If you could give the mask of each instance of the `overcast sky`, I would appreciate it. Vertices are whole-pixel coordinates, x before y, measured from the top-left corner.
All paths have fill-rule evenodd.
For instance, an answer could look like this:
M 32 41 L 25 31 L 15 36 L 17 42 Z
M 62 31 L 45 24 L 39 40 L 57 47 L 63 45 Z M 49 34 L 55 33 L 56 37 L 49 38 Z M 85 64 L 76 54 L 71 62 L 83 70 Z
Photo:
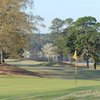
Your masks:
M 54 18 L 59 18 L 63 20 L 64 19 L 69 18 L 73 18 L 75 20 L 80 17 L 87 16 L 91 16 L 95 17 L 99 22 L 100 20 L 100 0 L 34 0 L 34 8 L 35 14 L 37 14 L 44 18 L 45 21 L 43 22 L 45 23 L 47 27 L 45 29 L 41 29 L 40 31 L 41 33 L 45 33 L 49 32 L 48 29 L 49 26 L 50 28 L 51 22 Z

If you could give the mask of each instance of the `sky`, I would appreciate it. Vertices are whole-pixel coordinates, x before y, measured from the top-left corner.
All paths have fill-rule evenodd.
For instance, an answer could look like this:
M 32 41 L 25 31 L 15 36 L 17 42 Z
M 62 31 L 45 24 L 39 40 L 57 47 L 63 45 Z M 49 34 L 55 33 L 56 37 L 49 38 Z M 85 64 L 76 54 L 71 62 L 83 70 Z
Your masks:
M 51 21 L 56 18 L 59 18 L 63 20 L 67 18 L 71 18 L 75 20 L 74 21 L 78 19 L 80 17 L 88 16 L 92 16 L 96 18 L 99 22 L 100 20 L 100 0 L 34 0 L 34 13 L 37 15 L 39 15 L 44 18 L 44 23 L 46 26 L 45 28 L 41 28 L 40 31 L 42 33 L 49 33 L 50 31 L 49 32 L 49 28 L 51 25 Z

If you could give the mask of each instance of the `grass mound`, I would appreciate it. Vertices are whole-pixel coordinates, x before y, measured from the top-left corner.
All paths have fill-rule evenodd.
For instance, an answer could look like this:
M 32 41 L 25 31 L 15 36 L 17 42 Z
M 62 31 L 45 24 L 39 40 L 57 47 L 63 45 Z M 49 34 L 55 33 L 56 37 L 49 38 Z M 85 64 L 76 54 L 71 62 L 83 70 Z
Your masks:
M 38 77 L 42 76 L 37 72 L 32 72 L 25 69 L 21 68 L 20 67 L 7 64 L 1 64 L 0 67 L 0 75 L 13 75 L 11 74 L 19 75 L 23 75 L 36 76 L 40 76 Z

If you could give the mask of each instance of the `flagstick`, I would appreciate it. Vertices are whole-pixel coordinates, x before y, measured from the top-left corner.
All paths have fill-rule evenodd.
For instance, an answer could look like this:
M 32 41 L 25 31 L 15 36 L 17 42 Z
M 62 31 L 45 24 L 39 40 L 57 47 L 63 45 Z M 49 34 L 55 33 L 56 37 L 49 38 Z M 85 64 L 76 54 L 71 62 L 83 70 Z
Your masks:
M 75 78 L 75 87 L 77 87 L 77 68 L 76 64 L 77 58 L 77 52 L 76 49 L 73 56 L 74 62 L 74 72 L 75 76 L 74 74 Z
M 77 70 L 76 61 L 75 59 L 74 65 L 75 69 L 74 67 L 75 71 L 74 69 L 75 73 L 75 87 L 77 87 Z

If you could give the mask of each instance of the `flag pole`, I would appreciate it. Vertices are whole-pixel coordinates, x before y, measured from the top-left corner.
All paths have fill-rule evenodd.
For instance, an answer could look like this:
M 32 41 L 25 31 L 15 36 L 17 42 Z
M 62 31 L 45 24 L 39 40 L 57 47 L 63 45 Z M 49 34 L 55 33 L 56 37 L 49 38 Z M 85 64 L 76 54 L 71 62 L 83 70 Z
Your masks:
M 75 78 L 74 76 L 75 82 L 75 87 L 77 87 L 77 68 L 76 64 L 77 58 L 77 52 L 76 49 L 73 56 L 74 62 L 74 74 Z
M 74 67 L 75 79 L 75 87 L 77 87 L 77 70 L 76 61 L 76 59 L 74 63 Z

